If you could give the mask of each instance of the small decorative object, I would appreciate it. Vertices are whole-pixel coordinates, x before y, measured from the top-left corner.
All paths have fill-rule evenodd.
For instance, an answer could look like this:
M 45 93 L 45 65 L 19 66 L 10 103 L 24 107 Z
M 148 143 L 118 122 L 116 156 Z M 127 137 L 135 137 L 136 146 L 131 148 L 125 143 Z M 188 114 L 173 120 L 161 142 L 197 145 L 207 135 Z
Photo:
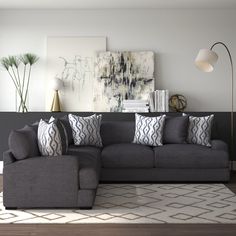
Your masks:
M 182 112 L 186 109 L 187 105 L 187 100 L 184 96 L 179 94 L 174 94 L 176 95 L 172 95 L 169 100 L 169 107 L 170 107 L 172 111 L 178 112 Z
M 51 86 L 54 91 L 54 95 L 53 100 L 51 107 L 51 111 L 54 112 L 61 112 L 61 108 L 60 104 L 59 93 L 58 91 L 62 89 L 63 85 L 63 84 L 62 80 L 58 78 L 54 78 L 52 81 L 52 82 Z
M 146 100 L 123 100 L 123 108 L 122 112 L 132 112 L 145 113 L 149 112 L 149 108 L 148 101 Z
M 97 56 L 97 60 L 95 66 L 95 71 L 96 81 L 94 93 L 94 107 L 96 111 L 115 112 L 121 112 L 122 110 L 123 100 L 148 100 L 149 93 L 154 90 L 154 52 L 150 51 L 122 51 L 114 52 L 108 51 L 106 52 L 98 52 Z
M 149 94 L 149 98 L 150 110 L 152 112 L 169 112 L 169 91 L 167 90 L 155 90 Z
M 1 57 L 0 63 L 7 71 L 11 78 L 13 82 L 20 100 L 20 102 L 19 106 L 17 110 L 19 112 L 27 112 L 28 110 L 26 104 L 28 93 L 29 88 L 32 65 L 36 63 L 37 62 L 39 58 L 35 55 L 33 54 L 28 53 L 18 56 L 10 56 L 2 58 Z M 23 66 L 23 69 L 20 67 Z

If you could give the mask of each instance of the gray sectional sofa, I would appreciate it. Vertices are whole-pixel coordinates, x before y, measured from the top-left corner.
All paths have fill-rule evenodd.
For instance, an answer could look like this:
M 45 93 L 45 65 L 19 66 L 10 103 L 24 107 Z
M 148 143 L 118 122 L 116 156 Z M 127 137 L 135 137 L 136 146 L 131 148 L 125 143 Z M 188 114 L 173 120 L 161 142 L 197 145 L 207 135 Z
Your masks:
M 135 129 L 135 125 L 134 121 L 119 121 L 103 122 L 101 126 L 101 135 L 103 143 L 103 148 L 87 146 L 77 146 L 73 145 L 72 132 L 67 117 L 61 119 L 67 130 L 69 142 L 69 146 L 67 155 L 56 157 L 44 157 L 40 156 L 38 150 L 32 150 L 35 145 L 36 139 L 37 125 L 32 126 L 35 133 L 30 136 L 31 143 L 28 143 L 17 145 L 17 139 L 14 144 L 18 147 L 17 154 L 15 150 L 9 150 L 4 153 L 3 188 L 3 203 L 6 208 L 74 208 L 92 208 L 95 199 L 96 193 L 99 182 L 200 182 L 224 182 L 229 181 L 230 172 L 229 167 L 229 158 L 227 145 L 222 140 L 212 140 L 212 147 L 208 147 L 192 144 L 165 144 L 159 147 L 151 147 L 132 143 Z M 28 146 L 27 153 L 23 153 L 27 158 L 19 158 L 22 145 Z

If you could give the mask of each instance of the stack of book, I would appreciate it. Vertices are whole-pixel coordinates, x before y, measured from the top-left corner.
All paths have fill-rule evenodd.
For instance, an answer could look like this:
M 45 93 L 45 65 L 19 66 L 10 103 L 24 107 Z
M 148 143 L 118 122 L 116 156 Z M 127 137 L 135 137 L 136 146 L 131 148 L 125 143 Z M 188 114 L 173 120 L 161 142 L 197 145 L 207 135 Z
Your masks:
M 167 90 L 157 90 L 155 91 L 150 93 L 149 96 L 150 111 L 153 112 L 169 112 L 169 91 Z
M 149 108 L 148 101 L 144 100 L 123 100 L 123 112 L 135 112 L 144 113 L 149 112 Z

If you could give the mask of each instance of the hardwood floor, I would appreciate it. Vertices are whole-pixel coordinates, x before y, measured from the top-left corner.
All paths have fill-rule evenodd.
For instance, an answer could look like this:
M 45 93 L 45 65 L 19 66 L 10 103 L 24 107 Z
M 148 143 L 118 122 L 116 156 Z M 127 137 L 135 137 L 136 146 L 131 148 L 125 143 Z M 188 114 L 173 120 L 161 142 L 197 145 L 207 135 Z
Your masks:
M 0 236 L 62 236 L 66 235 L 71 236 L 79 236 L 83 235 L 90 236 L 94 235 L 99 236 L 144 236 L 161 235 L 170 236 L 215 236 L 236 236 L 236 224 L 232 225 L 232 224 L 166 224 L 159 224 L 157 225 L 151 224 L 90 224 L 92 225 L 86 224 L 65 225 L 55 224 L 21 224 L 16 225 L 12 224 L 5 224 L 0 226 Z M 236 172 L 232 174 L 231 182 L 225 185 L 230 189 L 236 194 Z M 0 191 L 2 191 L 2 176 L 0 176 Z

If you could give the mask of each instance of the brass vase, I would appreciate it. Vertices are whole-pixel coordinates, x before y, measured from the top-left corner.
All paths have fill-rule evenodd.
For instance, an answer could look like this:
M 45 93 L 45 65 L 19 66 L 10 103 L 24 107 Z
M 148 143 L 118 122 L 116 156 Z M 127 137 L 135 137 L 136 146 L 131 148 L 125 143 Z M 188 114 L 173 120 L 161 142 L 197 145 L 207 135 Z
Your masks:
M 51 112 L 61 112 L 60 102 L 58 90 L 55 90 L 52 104 L 51 108 Z

